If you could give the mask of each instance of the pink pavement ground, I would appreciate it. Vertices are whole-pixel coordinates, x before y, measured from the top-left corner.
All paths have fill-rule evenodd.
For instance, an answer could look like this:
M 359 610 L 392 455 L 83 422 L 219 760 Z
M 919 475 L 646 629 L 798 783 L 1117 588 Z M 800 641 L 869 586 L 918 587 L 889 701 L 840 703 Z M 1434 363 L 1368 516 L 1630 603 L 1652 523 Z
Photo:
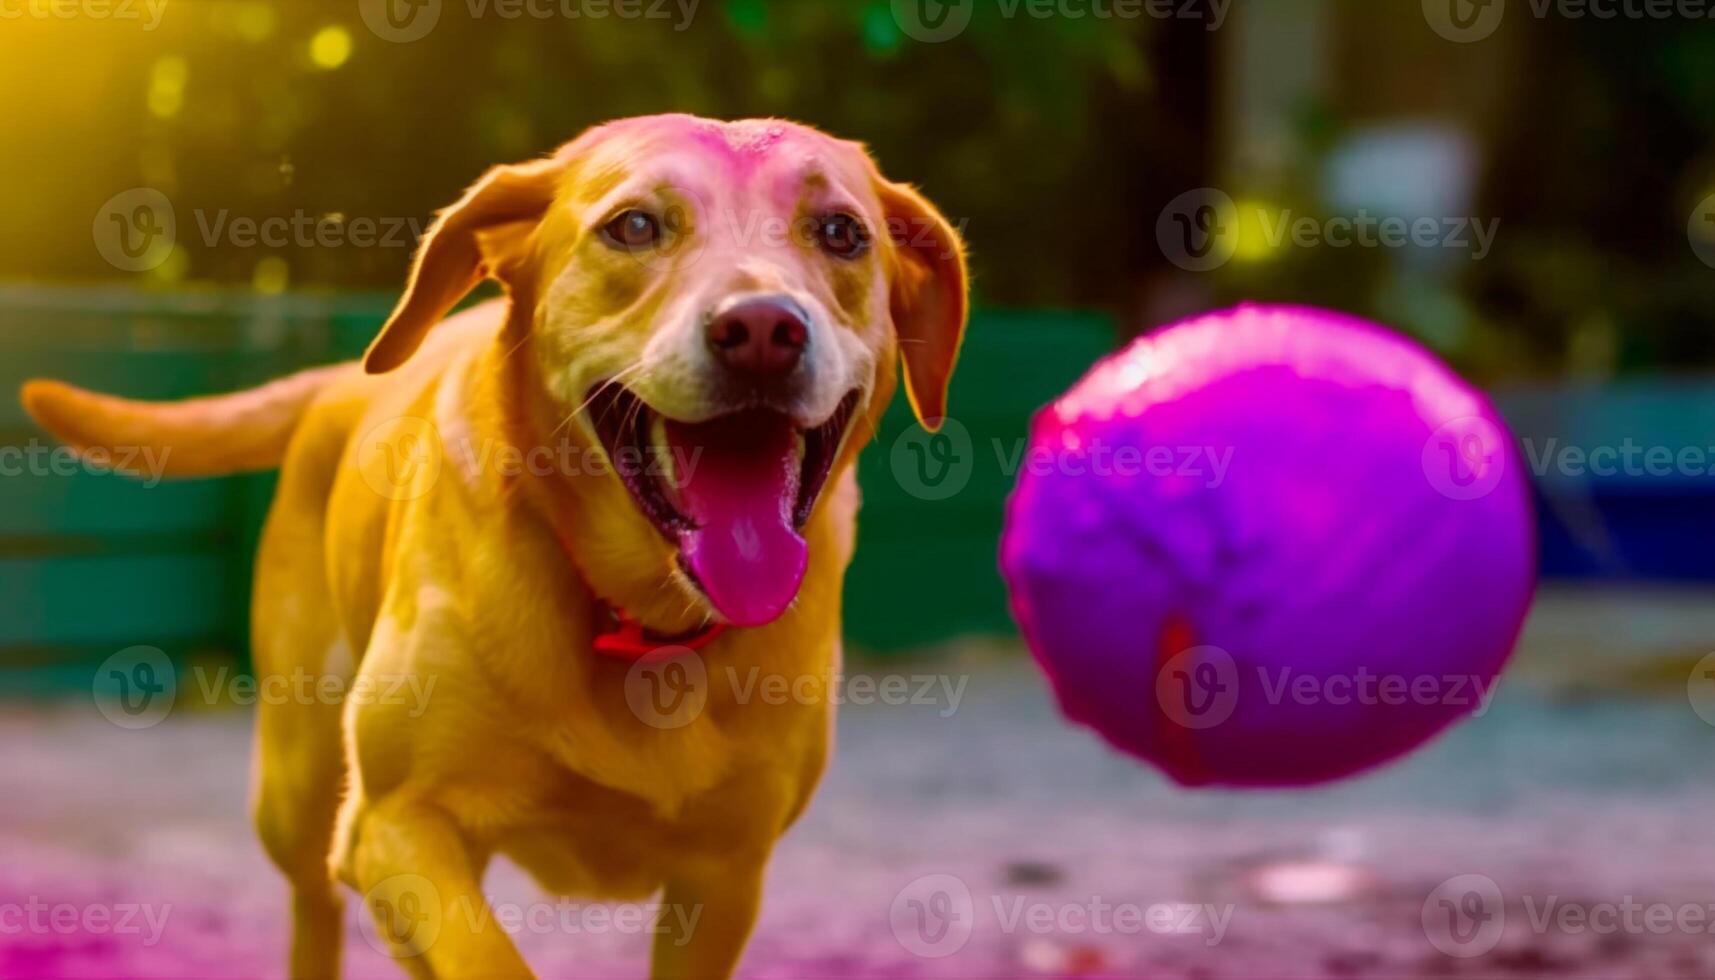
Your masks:
M 1715 834 L 1715 726 L 1715 690 L 1705 703 L 1686 679 L 1715 642 L 1715 605 L 1707 594 L 1560 593 L 1541 599 L 1521 653 L 1490 710 L 1385 771 L 1320 790 L 1287 792 L 1186 792 L 1060 721 L 1022 656 L 997 644 L 961 643 L 950 656 L 867 671 L 969 679 L 956 705 L 941 687 L 928 704 L 847 704 L 831 773 L 808 815 L 779 846 L 761 922 L 741 974 L 761 978 L 1114 976 L 1172 978 L 1420 977 L 1696 977 L 1715 973 Z M 0 711 L 0 977 L 259 977 L 283 973 L 285 888 L 252 839 L 245 815 L 250 716 L 242 711 L 178 713 L 145 732 L 110 726 L 86 699 Z M 612 929 L 590 908 L 542 897 L 514 867 L 498 865 L 488 879 L 491 898 L 520 912 L 515 938 L 544 978 L 644 976 L 649 938 L 639 928 Z M 1436 923 L 1440 884 L 1462 874 L 1483 876 L 1499 895 L 1461 940 Z M 347 907 L 346 976 L 403 976 L 364 939 L 355 901 Z

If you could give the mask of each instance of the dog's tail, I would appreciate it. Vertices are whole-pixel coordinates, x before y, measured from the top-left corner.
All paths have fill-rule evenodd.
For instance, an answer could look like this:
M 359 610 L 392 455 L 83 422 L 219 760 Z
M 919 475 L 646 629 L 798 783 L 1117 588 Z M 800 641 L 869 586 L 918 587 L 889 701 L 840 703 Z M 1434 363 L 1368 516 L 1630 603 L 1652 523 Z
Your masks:
M 52 380 L 31 380 L 22 385 L 21 398 L 26 411 L 46 430 L 91 460 L 136 477 L 206 477 L 277 468 L 300 419 L 316 395 L 339 377 L 358 373 L 358 365 L 351 363 L 310 369 L 247 391 L 173 402 L 151 403 L 104 395 Z

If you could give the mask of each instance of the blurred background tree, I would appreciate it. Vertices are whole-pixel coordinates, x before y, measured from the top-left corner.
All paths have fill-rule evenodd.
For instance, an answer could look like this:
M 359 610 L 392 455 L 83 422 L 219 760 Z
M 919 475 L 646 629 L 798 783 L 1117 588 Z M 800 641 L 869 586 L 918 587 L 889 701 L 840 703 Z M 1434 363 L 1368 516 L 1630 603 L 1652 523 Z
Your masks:
M 0 34 L 0 79 L 12 93 L 0 180 L 17 189 L 0 243 L 0 278 L 39 281 L 117 280 L 169 289 L 219 283 L 260 289 L 396 289 L 410 255 L 405 242 L 368 248 L 247 248 L 206 230 L 221 219 L 305 216 L 423 222 L 489 165 L 546 152 L 593 122 L 668 109 L 728 117 L 781 115 L 869 143 L 890 175 L 920 184 L 969 235 L 978 301 L 987 305 L 1106 309 L 1132 332 L 1181 313 L 1247 298 L 1321 303 L 1376 317 L 1415 333 L 1481 379 L 1533 374 L 1593 376 L 1715 363 L 1715 278 L 1687 244 L 1686 218 L 1715 187 L 1715 29 L 1687 20 L 1530 19 L 1475 45 L 1449 44 L 1416 15 L 1362 0 L 1273 0 L 1232 10 L 1219 31 L 1204 18 L 1033 17 L 1000 2 L 973 2 L 970 27 L 946 43 L 920 43 L 901 30 L 889 0 L 700 0 L 687 24 L 673 4 L 661 18 L 501 17 L 496 0 L 443 0 L 438 25 L 419 41 L 395 44 L 365 27 L 356 0 L 170 0 L 158 29 L 101 21 L 10 20 Z M 1469 157 L 1469 192 L 1441 205 L 1501 226 L 1493 251 L 1479 260 L 1390 249 L 1254 248 L 1212 275 L 1180 272 L 1163 256 L 1155 230 L 1164 205 L 1188 189 L 1214 185 L 1270 213 L 1330 218 L 1351 212 L 1340 173 L 1408 193 L 1429 174 L 1388 173 L 1387 154 L 1354 166 L 1353 151 L 1428 134 Z M 140 185 L 167 193 L 180 219 L 179 248 L 163 267 L 139 276 L 115 272 L 90 245 L 90 221 L 113 194 Z
M 35 149 L 0 159 L 0 177 L 35 185 L 30 211 L 3 252 L 0 273 L 31 279 L 114 276 L 89 247 L 86 221 L 112 193 L 140 184 L 164 191 L 182 218 L 180 254 L 154 277 L 161 285 L 193 281 L 395 289 L 409 257 L 403 249 L 246 249 L 204 242 L 191 217 L 323 215 L 424 220 L 490 165 L 546 152 L 591 124 L 637 113 L 684 111 L 722 117 L 787 116 L 869 144 L 891 176 L 919 184 L 968 232 L 983 301 L 1027 305 L 1115 305 L 1153 253 L 1144 189 L 1199 164 L 1204 97 L 1200 74 L 1174 73 L 1184 91 L 1163 93 L 1153 63 L 1151 22 L 1013 18 L 983 8 L 960 38 L 945 44 L 920 44 L 901 32 L 886 0 L 802 3 L 702 0 L 688 27 L 669 19 L 475 19 L 463 0 L 446 3 L 434 31 L 414 43 L 389 43 L 366 29 L 354 4 L 269 2 L 265 0 L 173 0 L 159 30 L 149 34 L 115 25 L 29 25 L 40 36 L 0 76 L 39 95 L 19 136 Z

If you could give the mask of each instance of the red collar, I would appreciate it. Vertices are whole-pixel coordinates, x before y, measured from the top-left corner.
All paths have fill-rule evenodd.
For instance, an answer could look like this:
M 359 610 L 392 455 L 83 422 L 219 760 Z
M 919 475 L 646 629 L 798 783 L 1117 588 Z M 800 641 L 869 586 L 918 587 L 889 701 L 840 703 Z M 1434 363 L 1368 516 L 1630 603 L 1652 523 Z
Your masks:
M 593 647 L 598 653 L 627 660 L 637 660 L 669 647 L 678 647 L 696 651 L 701 650 L 727 629 L 727 624 L 710 622 L 688 632 L 676 635 L 664 635 L 649 629 L 611 605 L 597 599 L 594 607 L 596 626 Z
M 595 629 L 592 648 L 600 654 L 627 660 L 637 660 L 655 653 L 666 647 L 677 647 L 699 652 L 728 628 L 727 624 L 712 622 L 682 634 L 666 635 L 655 632 L 627 615 L 620 609 L 599 598 L 594 598 L 592 607 Z M 556 530 L 556 537 L 573 568 L 578 566 L 565 536 Z

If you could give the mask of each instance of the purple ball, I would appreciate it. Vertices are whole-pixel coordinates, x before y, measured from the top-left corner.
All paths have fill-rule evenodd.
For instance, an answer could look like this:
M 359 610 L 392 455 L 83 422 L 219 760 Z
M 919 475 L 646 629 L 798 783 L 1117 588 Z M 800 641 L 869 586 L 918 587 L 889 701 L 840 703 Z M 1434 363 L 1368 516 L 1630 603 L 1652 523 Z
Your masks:
M 1529 485 L 1515 442 L 1488 400 L 1423 348 L 1377 325 L 1310 307 L 1247 306 L 1166 326 L 1105 360 L 1034 420 L 1028 454 L 1009 504 L 1000 557 L 1015 616 L 1067 715 L 1186 785 L 1284 786 L 1333 781 L 1406 753 L 1469 712 L 1485 708 L 1519 633 L 1535 584 L 1535 543 Z

